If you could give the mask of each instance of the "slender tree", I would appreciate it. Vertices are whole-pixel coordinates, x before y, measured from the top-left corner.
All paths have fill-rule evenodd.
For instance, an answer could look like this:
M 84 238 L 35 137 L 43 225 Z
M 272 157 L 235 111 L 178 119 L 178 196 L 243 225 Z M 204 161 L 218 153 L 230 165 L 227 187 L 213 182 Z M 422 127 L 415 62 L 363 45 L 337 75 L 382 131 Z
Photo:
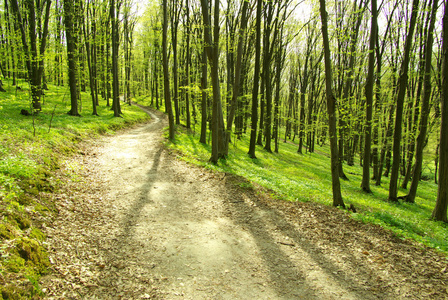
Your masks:
M 252 158 L 256 158 L 255 151 L 257 133 L 258 113 L 258 96 L 260 68 L 261 44 L 261 15 L 263 7 L 263 0 L 257 0 L 256 23 L 255 55 L 255 60 L 254 81 L 252 93 L 251 125 L 250 142 L 248 155 Z
M 417 138 L 416 151 L 415 153 L 416 157 L 415 164 L 413 170 L 412 180 L 409 192 L 405 198 L 406 202 L 414 203 L 418 184 L 420 180 L 423 160 L 423 150 L 426 144 L 428 119 L 429 117 L 430 100 L 432 88 L 431 80 L 432 58 L 435 22 L 437 17 L 438 0 L 433 0 L 431 18 L 425 48 L 425 65 L 423 93 L 420 122 L 419 125 L 419 133 Z
M 448 119 L 448 4 L 445 2 L 443 21 L 442 38 L 442 61 L 441 80 L 442 84 L 441 95 L 441 115 L 440 134 L 439 157 L 439 166 L 438 189 L 436 205 L 432 213 L 432 218 L 439 221 L 448 222 L 447 216 L 448 198 Z
M 398 192 L 397 187 L 400 163 L 400 149 L 402 133 L 403 106 L 408 80 L 409 60 L 417 17 L 418 14 L 419 0 L 413 0 L 411 17 L 409 25 L 409 29 L 406 38 L 403 57 L 398 85 L 398 90 L 396 103 L 395 124 L 393 144 L 393 161 L 392 165 L 389 189 L 389 200 L 394 202 L 398 201 L 397 194 Z
M 164 86 L 165 108 L 168 115 L 169 123 L 169 137 L 171 140 L 175 138 L 174 127 L 174 119 L 172 109 L 170 91 L 169 77 L 168 60 L 167 33 L 168 29 L 167 27 L 168 23 L 167 8 L 167 0 L 162 0 L 163 12 L 163 22 L 162 45 L 162 51 L 164 82 Z
M 208 1 L 204 0 L 201 0 L 203 18 L 205 35 L 205 42 L 207 46 L 206 50 L 208 59 L 211 67 L 211 75 L 213 91 L 212 117 L 211 121 L 212 133 L 212 152 L 210 162 L 217 163 L 219 159 L 225 157 L 225 141 L 226 141 L 223 118 L 220 89 L 219 70 L 219 34 L 220 30 L 219 21 L 219 0 L 215 0 L 214 10 L 213 39 L 210 31 L 210 27 L 206 24 L 211 24 L 210 19 Z
M 76 55 L 77 51 L 77 36 L 75 28 L 75 25 L 73 21 L 76 9 L 77 1 L 68 0 L 64 0 L 63 4 L 64 6 L 64 21 L 66 30 L 67 48 L 68 75 L 69 79 L 70 94 L 71 104 L 71 108 L 68 114 L 74 116 L 79 116 L 78 105 L 78 96 L 77 69 Z
M 117 0 L 117 2 L 114 0 L 110 0 L 110 20 L 112 31 L 111 39 L 112 45 L 112 97 L 113 99 L 112 104 L 112 108 L 114 112 L 114 117 L 120 117 L 121 113 L 121 108 L 119 96 L 119 67 L 118 63 L 119 49 L 119 17 L 118 19 L 121 4 L 121 0 Z
M 370 184 L 370 167 L 371 145 L 372 124 L 373 98 L 374 77 L 375 59 L 375 50 L 377 30 L 377 0 L 371 0 L 371 11 L 372 15 L 371 20 L 371 28 L 369 50 L 368 71 L 365 89 L 366 101 L 366 117 L 364 145 L 364 155 L 363 174 L 361 186 L 362 190 L 368 193 L 371 193 Z
M 324 52 L 325 74 L 326 90 L 327 110 L 329 121 L 329 135 L 330 139 L 331 161 L 332 186 L 333 194 L 333 206 L 340 206 L 345 207 L 342 197 L 339 176 L 338 165 L 339 161 L 338 154 L 336 121 L 336 101 L 332 89 L 332 73 L 328 32 L 327 17 L 326 5 L 325 0 L 320 0 L 320 11 L 322 27 L 322 32 Z

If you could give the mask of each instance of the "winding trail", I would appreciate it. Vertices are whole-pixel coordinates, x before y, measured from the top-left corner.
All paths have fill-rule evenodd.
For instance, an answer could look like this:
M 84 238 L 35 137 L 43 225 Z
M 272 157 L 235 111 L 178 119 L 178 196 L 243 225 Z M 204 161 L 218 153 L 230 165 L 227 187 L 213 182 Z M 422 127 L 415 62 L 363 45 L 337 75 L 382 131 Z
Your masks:
M 386 299 L 443 297 L 443 290 L 423 289 L 406 280 L 405 275 L 385 253 L 393 245 L 412 252 L 421 251 L 414 246 L 385 234 L 378 236 L 379 231 L 353 221 L 345 214 L 326 207 L 309 204 L 273 204 L 271 199 L 259 189 L 245 189 L 240 187 L 242 178 L 196 168 L 176 159 L 162 145 L 161 131 L 167 125 L 161 113 L 145 110 L 153 117 L 151 122 L 94 142 L 73 159 L 68 160 L 59 180 L 67 181 L 65 187 L 55 197 L 59 211 L 58 218 L 46 226 L 53 272 L 42 280 L 42 286 L 49 299 L 348 299 Z M 354 225 L 361 229 L 359 233 L 352 232 Z M 436 285 L 437 281 L 428 283 Z

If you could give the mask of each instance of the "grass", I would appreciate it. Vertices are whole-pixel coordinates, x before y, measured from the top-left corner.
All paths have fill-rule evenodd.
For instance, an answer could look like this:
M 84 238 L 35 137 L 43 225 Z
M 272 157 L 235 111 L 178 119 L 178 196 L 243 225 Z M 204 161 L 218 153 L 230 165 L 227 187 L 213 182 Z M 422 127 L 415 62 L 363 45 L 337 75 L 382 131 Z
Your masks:
M 175 140 L 167 145 L 172 149 L 179 152 L 180 159 L 211 169 L 222 172 L 227 172 L 241 176 L 272 191 L 274 196 L 289 201 L 311 201 L 332 205 L 332 195 L 329 150 L 328 145 L 316 146 L 316 153 L 297 154 L 297 145 L 291 142 L 285 143 L 281 140 L 279 153 L 267 153 L 262 147 L 257 146 L 256 153 L 257 159 L 252 159 L 248 157 L 249 134 L 244 135 L 241 140 L 232 141 L 228 158 L 215 165 L 208 162 L 211 154 L 211 146 L 199 144 L 199 132 L 189 132 L 178 126 Z M 361 221 L 380 225 L 403 238 L 409 238 L 448 254 L 448 235 L 447 224 L 431 220 L 431 214 L 434 207 L 437 195 L 437 185 L 433 183 L 434 176 L 432 155 L 427 155 L 428 160 L 424 162 L 423 175 L 432 181 L 420 181 L 415 204 L 403 203 L 392 203 L 387 201 L 388 195 L 389 178 L 383 177 L 382 186 L 376 186 L 371 182 L 372 194 L 366 194 L 360 188 L 362 176 L 362 168 L 359 164 L 352 166 L 344 165 L 344 170 L 350 181 L 341 181 L 342 194 L 346 205 L 353 204 L 357 209 L 357 213 L 352 213 L 352 217 Z M 407 191 L 400 188 L 399 195 L 405 195 Z M 142 104 L 148 104 L 143 98 Z M 199 131 L 200 125 L 195 125 Z
M 21 109 L 29 109 L 29 91 L 24 83 L 20 83 L 22 90 L 16 90 L 8 80 L 2 80 L 7 93 L 0 93 L 0 255 L 0 298 L 21 297 L 27 298 L 42 294 L 37 284 L 41 275 L 46 273 L 49 264 L 45 247 L 45 236 L 40 230 L 41 226 L 38 215 L 50 217 L 55 213 L 54 205 L 47 195 L 57 190 L 59 183 L 52 179 L 52 173 L 59 168 L 62 162 L 66 157 L 79 151 L 77 146 L 83 139 L 93 139 L 101 134 L 112 134 L 117 130 L 148 119 L 148 115 L 137 107 L 122 104 L 122 118 L 115 118 L 103 100 L 97 109 L 100 116 L 92 116 L 91 95 L 81 92 L 81 117 L 69 116 L 70 104 L 68 88 L 49 85 L 49 89 L 45 93 L 41 112 L 34 116 L 24 116 L 20 114 Z M 22 283 L 18 285 L 13 283 L 18 281 Z

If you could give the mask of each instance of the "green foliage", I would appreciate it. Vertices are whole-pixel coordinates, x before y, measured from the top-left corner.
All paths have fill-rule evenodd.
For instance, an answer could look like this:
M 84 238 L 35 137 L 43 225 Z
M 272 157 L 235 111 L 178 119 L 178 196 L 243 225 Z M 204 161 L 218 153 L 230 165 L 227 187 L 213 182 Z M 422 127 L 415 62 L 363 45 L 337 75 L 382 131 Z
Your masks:
M 257 159 L 252 159 L 247 156 L 249 140 L 249 136 L 243 136 L 242 140 L 234 140 L 230 146 L 229 157 L 215 165 L 208 162 L 210 155 L 210 146 L 198 143 L 199 133 L 184 132 L 177 135 L 175 142 L 167 144 L 170 148 L 180 153 L 179 158 L 192 163 L 214 170 L 236 174 L 273 191 L 278 197 L 290 201 L 314 201 L 328 205 L 332 205 L 332 190 L 330 169 L 329 146 L 316 146 L 315 153 L 297 154 L 297 145 L 291 142 L 280 142 L 280 153 L 269 153 L 257 146 Z M 416 204 L 402 203 L 397 204 L 388 202 L 388 178 L 383 178 L 382 186 L 371 185 L 372 194 L 366 194 L 359 188 L 362 177 L 362 167 L 358 165 L 352 166 L 344 165 L 344 171 L 349 177 L 350 181 L 341 181 L 341 186 L 346 205 L 352 204 L 357 208 L 357 213 L 352 213 L 352 217 L 362 221 L 381 225 L 402 238 L 411 238 L 423 244 L 448 253 L 448 232 L 446 224 L 432 221 L 431 214 L 434 207 L 437 194 L 437 187 L 433 182 L 425 181 L 420 182 L 416 200 Z M 425 175 L 431 177 L 431 168 L 427 168 Z M 399 195 L 405 195 L 407 191 L 399 189 Z M 424 163 L 430 166 L 430 161 Z
M 101 134 L 112 134 L 117 130 L 149 119 L 148 115 L 135 106 L 122 105 L 123 116 L 119 118 L 113 117 L 113 112 L 102 102 L 97 109 L 100 117 L 91 115 L 91 99 L 87 93 L 82 93 L 81 113 L 82 117 L 74 117 L 67 114 L 70 105 L 68 87 L 50 86 L 43 100 L 42 111 L 32 117 L 19 114 L 23 108 L 29 110 L 29 92 L 23 84 L 21 90 L 16 90 L 8 80 L 3 80 L 3 86 L 7 91 L 0 100 L 0 267 L 0 299 L 28 299 L 34 296 L 43 296 L 38 284 L 40 276 L 46 272 L 49 265 L 47 254 L 44 246 L 45 235 L 40 229 L 40 222 L 36 215 L 42 215 L 48 218 L 56 211 L 50 197 L 45 196 L 58 188 L 59 181 L 53 177 L 53 172 L 60 168 L 65 157 L 79 152 L 78 143 L 83 140 L 96 138 Z M 20 286 L 8 283 L 8 278 L 15 282 L 22 282 Z

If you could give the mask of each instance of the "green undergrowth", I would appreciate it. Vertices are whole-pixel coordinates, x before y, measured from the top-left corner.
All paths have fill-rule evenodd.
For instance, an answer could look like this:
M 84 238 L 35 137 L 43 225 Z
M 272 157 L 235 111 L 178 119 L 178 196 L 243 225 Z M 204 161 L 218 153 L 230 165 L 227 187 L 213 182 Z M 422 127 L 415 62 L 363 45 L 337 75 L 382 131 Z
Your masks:
M 178 126 L 175 140 L 167 143 L 169 148 L 179 153 L 178 157 L 188 162 L 221 172 L 227 172 L 241 176 L 270 190 L 273 197 L 290 201 L 317 202 L 328 205 L 332 205 L 332 192 L 329 149 L 328 145 L 320 146 L 316 145 L 314 153 L 297 153 L 298 145 L 290 141 L 286 143 L 281 139 L 279 146 L 279 153 L 269 153 L 260 146 L 256 148 L 256 159 L 252 159 L 247 155 L 249 142 L 249 134 L 244 135 L 241 140 L 232 140 L 228 158 L 215 165 L 208 162 L 211 154 L 211 146 L 199 143 L 200 126 L 196 125 L 195 130 L 185 130 L 183 126 Z M 342 193 L 346 205 L 353 204 L 358 212 L 351 213 L 353 218 L 361 221 L 380 225 L 402 238 L 409 238 L 448 254 L 448 232 L 447 224 L 431 220 L 431 214 L 434 207 L 437 195 L 437 186 L 434 182 L 433 162 L 429 160 L 424 162 L 423 177 L 431 180 L 420 182 L 415 204 L 403 203 L 392 203 L 388 201 L 388 194 L 389 178 L 383 177 L 382 186 L 375 186 L 373 180 L 371 184 L 372 194 L 366 194 L 361 190 L 362 168 L 358 162 L 353 166 L 344 165 L 344 170 L 350 181 L 341 180 Z M 405 195 L 407 190 L 399 189 L 399 196 Z M 248 183 L 241 183 L 247 187 Z
M 33 116 L 26 116 L 19 114 L 23 108 L 29 111 L 29 92 L 25 84 L 20 84 L 22 89 L 18 90 L 7 80 L 2 80 L 7 93 L 0 93 L 0 295 L 0 299 L 18 299 L 41 298 L 43 294 L 38 285 L 40 276 L 46 273 L 50 264 L 45 246 L 45 236 L 41 229 L 45 222 L 51 222 L 56 210 L 49 195 L 58 189 L 60 182 L 53 174 L 59 168 L 66 157 L 80 152 L 79 142 L 85 139 L 93 139 L 101 134 L 112 134 L 117 130 L 148 119 L 148 116 L 137 107 L 122 103 L 122 118 L 113 118 L 113 113 L 103 100 L 97 108 L 99 116 L 92 116 L 91 98 L 88 93 L 81 92 L 80 117 L 69 116 L 70 104 L 68 87 L 49 86 L 45 93 L 41 112 Z

